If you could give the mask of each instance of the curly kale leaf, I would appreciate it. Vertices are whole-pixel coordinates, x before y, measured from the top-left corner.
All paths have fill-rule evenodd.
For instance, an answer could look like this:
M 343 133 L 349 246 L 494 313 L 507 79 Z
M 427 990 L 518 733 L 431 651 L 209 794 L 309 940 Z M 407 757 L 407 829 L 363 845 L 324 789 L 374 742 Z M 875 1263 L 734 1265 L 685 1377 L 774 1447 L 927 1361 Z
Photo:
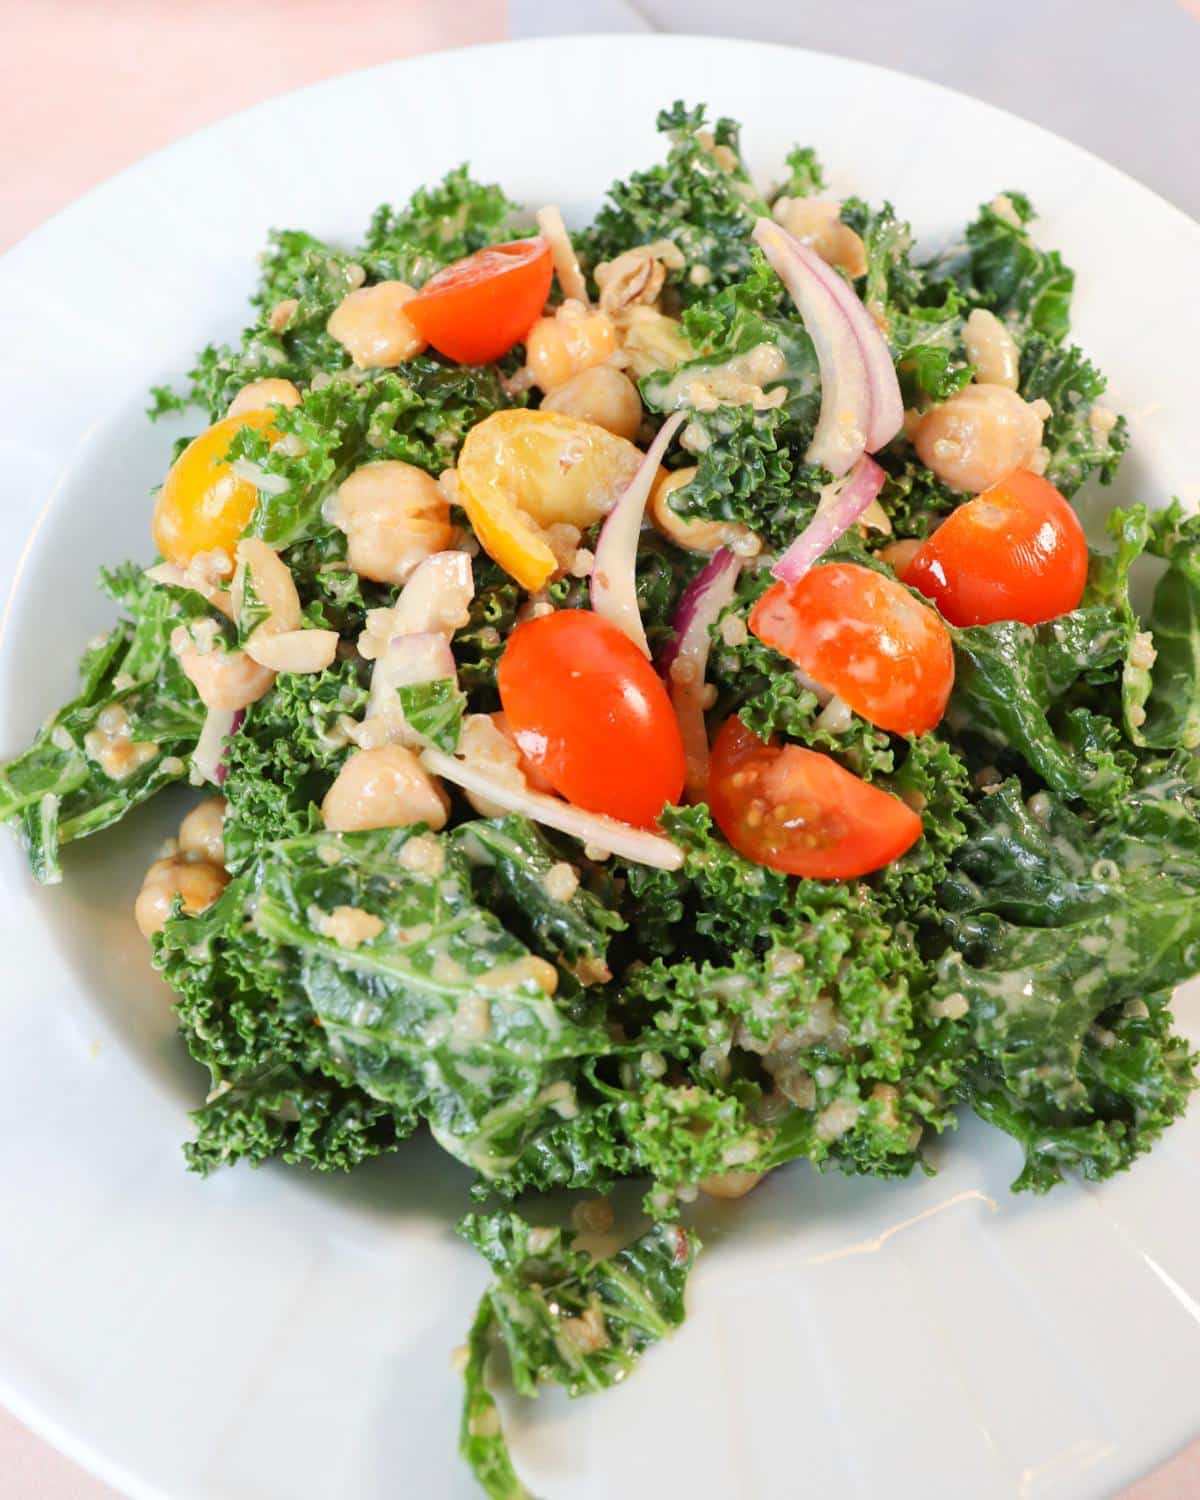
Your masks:
M 183 777 L 204 721 L 204 708 L 169 645 L 174 629 L 193 620 L 222 621 L 196 593 L 157 586 L 131 563 L 101 575 L 101 586 L 128 616 L 88 649 L 80 663 L 81 693 L 46 720 L 29 748 L 0 766 L 0 822 L 13 821 L 20 830 L 36 878 L 52 884 L 62 879 L 58 853 L 64 844 L 107 828 L 166 785 Z
M 1047 793 L 1027 806 L 1016 783 L 1007 783 L 967 813 L 970 835 L 944 888 L 945 929 L 954 946 L 938 964 L 932 1002 L 959 1040 L 964 1094 L 982 1116 L 1013 1134 L 1025 1147 L 1028 1161 L 1016 1187 L 1043 1190 L 1060 1180 L 1063 1165 L 1079 1166 L 1089 1178 L 1103 1177 L 1130 1164 L 1184 1108 L 1196 1081 L 1187 1044 L 1170 1034 L 1169 991 L 1200 965 L 1200 798 L 1193 761 L 1183 756 L 1142 765 L 1120 807 L 1100 813 L 1075 812 Z
M 797 145 L 786 156 L 788 175 L 772 196 L 772 203 L 785 196 L 792 198 L 810 196 L 822 192 L 826 184 L 821 164 L 814 149 Z
M 879 500 L 892 525 L 894 537 L 924 540 L 948 514 L 962 502 L 962 496 L 936 479 L 932 472 L 913 458 L 887 453 L 882 456 L 881 463 L 886 476 Z
M 264 853 L 255 869 L 254 928 L 298 972 L 299 984 L 326 1039 L 332 1076 L 361 1089 L 402 1116 L 415 1113 L 427 1121 L 438 1144 L 486 1177 L 508 1171 L 541 1123 L 575 1109 L 575 1080 L 581 1059 L 603 1057 L 613 1046 L 602 1026 L 573 1020 L 565 1006 L 544 989 L 546 965 L 474 899 L 466 855 L 451 840 L 421 833 L 420 828 L 341 836 L 320 834 L 276 844 Z M 352 921 L 349 942 L 341 924 Z
M 767 210 L 738 155 L 738 129 L 731 120 L 719 119 L 708 137 L 703 106 L 690 109 L 679 103 L 658 115 L 658 129 L 671 139 L 666 162 L 633 174 L 627 181 L 614 183 L 592 226 L 575 240 L 582 260 L 590 270 L 633 246 L 670 238 L 678 247 L 685 261 L 683 269 L 670 272 L 669 283 L 686 306 L 744 278 L 751 265 L 751 232 L 755 218 Z M 687 273 L 694 266 L 704 266 L 709 275 L 703 286 L 696 286 Z
M 1147 623 L 1149 636 L 1135 635 L 1127 661 L 1127 721 L 1136 744 L 1161 749 L 1200 747 L 1200 516 L 1186 516 L 1177 501 L 1171 507 L 1148 516 L 1141 508 L 1128 516 L 1118 511 L 1110 524 L 1121 534 L 1132 527 L 1134 532 L 1128 550 L 1141 538 L 1147 550 L 1168 564 L 1156 586 Z
M 471 177 L 466 163 L 450 171 L 439 184 L 418 189 L 404 209 L 381 205 L 373 215 L 359 259 L 371 280 L 399 280 L 419 287 L 434 271 L 479 249 L 510 236 L 510 221 L 517 208 L 496 184 L 481 184 Z
M 567 862 L 538 826 L 522 815 L 466 822 L 455 829 L 452 838 L 467 856 L 479 901 L 495 912 L 538 953 L 584 975 L 589 981 L 608 976 L 605 961 L 611 935 L 627 927 L 618 910 L 585 885 L 582 869 Z
M 843 204 L 840 218 L 862 238 L 868 266 L 859 288 L 863 301 L 876 315 L 885 329 L 908 404 L 921 404 L 927 398 L 943 401 L 969 381 L 971 372 L 964 355 L 962 340 L 965 300 L 952 285 L 930 288 L 925 271 L 912 261 L 913 238 L 910 224 L 898 218 L 890 203 L 874 211 L 860 199 L 850 198 Z
M 496 1275 L 477 1312 L 468 1341 L 460 1450 L 491 1500 L 531 1500 L 511 1463 L 494 1400 L 487 1389 L 485 1363 L 495 1341 L 504 1348 L 516 1391 L 528 1397 L 536 1396 L 541 1385 L 552 1382 L 562 1385 L 572 1397 L 590 1394 L 626 1380 L 646 1350 L 683 1323 L 685 1285 L 700 1245 L 696 1237 L 673 1225 L 659 1224 L 610 1259 L 595 1260 L 572 1247 L 573 1236 L 559 1229 L 533 1228 L 513 1212 L 467 1216 L 458 1231 L 487 1258 Z
M 226 756 L 227 776 L 223 789 L 227 804 L 224 832 L 226 864 L 232 871 L 244 868 L 264 846 L 320 828 L 318 806 L 346 756 L 348 743 L 338 731 L 341 717 L 361 718 L 368 697 L 360 665 L 346 660 L 318 674 L 282 674 L 269 693 L 247 708 L 242 726 L 230 740 Z
M 695 479 L 672 495 L 670 504 L 684 516 L 738 520 L 781 544 L 791 539 L 813 509 L 824 472 L 804 463 L 820 405 L 819 377 L 812 342 L 787 299 L 780 282 L 759 251 L 755 250 L 745 279 L 686 311 L 683 323 L 690 342 L 704 353 L 667 374 L 650 375 L 641 382 L 647 404 L 656 411 L 687 405 L 690 383 L 704 383 L 714 368 L 764 345 L 777 349 L 784 365 L 780 375 L 764 383 L 769 395 L 782 388 L 786 396 L 781 405 L 759 411 L 747 404 L 718 406 L 712 411 L 693 411 L 690 421 L 699 457 Z
M 970 304 L 991 310 L 1008 325 L 1022 348 L 1030 334 L 1040 334 L 1057 343 L 1067 335 L 1074 273 L 1055 251 L 1042 251 L 1034 242 L 1027 227 L 1036 215 L 1026 195 L 1013 191 L 984 204 L 965 232 L 965 248 L 954 250 L 931 268 L 933 281 L 953 280 Z
M 473 565 L 475 588 L 467 625 L 455 633 L 452 643 L 460 684 L 467 694 L 470 712 L 492 712 L 500 707 L 495 673 L 506 641 L 516 622 L 517 611 L 523 597 L 520 586 L 497 564 L 481 553 Z
M 1090 692 L 1107 682 L 1117 683 L 1127 638 L 1119 616 L 1106 605 L 1088 606 L 1036 628 L 1012 621 L 955 630 L 956 679 L 947 721 L 954 734 L 982 740 L 1000 764 L 1012 756 L 1059 795 L 1114 806 L 1125 792 L 1132 758 L 1111 719 L 1089 707 Z
M 1044 398 L 1052 410 L 1044 425 L 1043 443 L 1049 454 L 1045 476 L 1066 495 L 1071 496 L 1094 473 L 1102 483 L 1111 483 L 1128 443 L 1128 430 L 1124 417 L 1102 421 L 1094 409 L 1108 382 L 1076 345 L 1059 344 L 1044 335 L 1032 335 L 1024 345 L 1020 359 L 1020 393 L 1029 403 Z

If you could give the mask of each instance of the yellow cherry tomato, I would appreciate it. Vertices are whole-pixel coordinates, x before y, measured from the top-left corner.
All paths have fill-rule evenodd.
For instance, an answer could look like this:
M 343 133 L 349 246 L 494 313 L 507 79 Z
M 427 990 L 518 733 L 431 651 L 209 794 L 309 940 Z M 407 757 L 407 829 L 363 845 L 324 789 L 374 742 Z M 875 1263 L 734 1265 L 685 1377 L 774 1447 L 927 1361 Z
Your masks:
M 152 522 L 153 540 L 165 560 L 185 569 L 197 554 L 218 549 L 232 556 L 236 542 L 250 520 L 258 495 L 255 485 L 235 474 L 225 457 L 236 434 L 246 425 L 265 432 L 275 417 L 271 410 L 244 412 L 220 420 L 192 441 L 173 464 L 159 493 Z
M 590 422 L 547 411 L 512 410 L 495 413 L 469 430 L 457 466 L 460 498 L 479 541 L 488 554 L 527 590 L 542 589 L 558 565 L 544 529 L 559 522 L 586 529 L 605 516 L 634 475 L 643 456 L 634 444 Z

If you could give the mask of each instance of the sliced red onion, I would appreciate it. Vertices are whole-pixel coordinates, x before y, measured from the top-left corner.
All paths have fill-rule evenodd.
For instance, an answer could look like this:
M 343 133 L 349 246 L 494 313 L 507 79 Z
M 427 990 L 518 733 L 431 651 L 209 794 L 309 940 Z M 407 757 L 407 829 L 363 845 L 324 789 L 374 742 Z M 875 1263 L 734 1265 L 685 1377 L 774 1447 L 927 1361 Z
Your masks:
M 636 561 L 638 542 L 647 502 L 663 458 L 675 434 L 687 417 L 687 412 L 677 412 L 665 421 L 629 484 L 616 502 L 603 523 L 596 548 L 590 583 L 591 608 L 621 629 L 648 658 L 650 653 L 636 598 Z
M 789 584 L 797 582 L 809 569 L 864 513 L 881 490 L 886 477 L 884 471 L 870 458 L 864 455 L 858 461 L 836 493 L 831 496 L 828 504 L 823 501 L 807 527 L 795 539 L 772 567 L 772 577 Z
M 707 795 L 709 750 L 704 701 L 705 673 L 711 645 L 710 630 L 733 596 L 742 561 L 729 548 L 720 548 L 682 594 L 674 617 L 674 635 L 660 658 L 660 668 L 666 680 L 684 744 L 686 769 L 685 788 L 690 801 L 700 801 Z
M 233 710 L 208 709 L 192 758 L 192 766 L 201 779 L 219 786 L 223 785 L 228 775 L 228 767 L 225 761 L 226 753 L 225 740 L 238 731 L 245 717 L 245 709 Z
M 815 345 L 822 382 L 821 412 L 807 459 L 828 468 L 836 477 L 846 472 L 864 451 L 876 452 L 894 437 L 903 423 L 903 404 L 893 362 L 885 339 L 850 284 L 818 255 L 769 218 L 759 218 L 752 235 L 785 284 Z
M 373 667 L 366 717 L 387 716 L 391 713 L 399 713 L 398 688 L 457 677 L 456 663 L 447 636 L 435 630 L 393 637 Z
M 428 771 L 511 812 L 519 813 L 588 844 L 637 863 L 668 870 L 679 869 L 684 861 L 682 851 L 668 839 L 599 814 L 589 812 L 554 797 L 511 784 L 483 765 L 457 759 L 431 746 L 421 752 L 421 761 Z

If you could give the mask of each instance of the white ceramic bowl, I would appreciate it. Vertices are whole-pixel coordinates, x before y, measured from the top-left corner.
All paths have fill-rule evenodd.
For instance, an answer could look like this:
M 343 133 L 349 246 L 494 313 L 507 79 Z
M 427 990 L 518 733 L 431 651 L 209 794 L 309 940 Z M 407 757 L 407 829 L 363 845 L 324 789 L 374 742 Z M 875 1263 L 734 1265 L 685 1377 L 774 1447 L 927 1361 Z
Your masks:
M 78 647 L 111 617 L 91 583 L 100 562 L 149 555 L 147 491 L 162 475 L 175 431 L 141 419 L 147 385 L 179 374 L 198 345 L 238 331 L 257 253 L 273 223 L 353 240 L 379 199 L 398 200 L 463 159 L 529 205 L 558 200 L 569 222 L 587 218 L 609 180 L 656 158 L 655 111 L 681 94 L 743 120 L 749 161 L 768 177 L 796 139 L 817 146 L 838 191 L 890 198 L 932 240 L 951 232 L 998 189 L 1020 186 L 1044 213 L 1038 234 L 1079 270 L 1075 330 L 1111 377 L 1113 402 L 1131 416 L 1135 445 L 1112 499 L 1200 495 L 1200 430 L 1194 418 L 1200 227 L 1100 161 L 1026 123 L 927 83 L 835 58 L 725 40 L 608 36 L 536 42 L 427 57 L 347 77 L 261 106 L 151 157 L 61 214 L 0 260 L 0 437 L 5 497 L 0 582 L 10 594 L 0 633 L 1 749 L 14 751 L 70 689 Z M 132 1495 L 187 1500 L 389 1500 L 474 1494 L 454 1452 L 459 1394 L 447 1357 L 463 1335 L 486 1271 L 449 1227 L 465 1204 L 465 1174 L 421 1143 L 337 1182 L 278 1168 L 233 1171 L 205 1182 L 184 1172 L 179 1147 L 204 1079 L 184 1055 L 128 911 L 150 848 L 179 810 L 148 807 L 117 831 L 68 852 L 64 887 L 37 890 L 10 838 L 0 843 L 0 1394 L 23 1418 Z M 1135 1172 L 1100 1189 L 1069 1186 L 1040 1201 L 1007 1194 L 1017 1155 L 1007 1138 L 970 1124 L 937 1153 L 941 1174 L 894 1185 L 782 1170 L 744 1204 L 711 1209 L 685 1330 L 650 1356 L 630 1386 L 573 1406 L 553 1393 L 510 1420 L 516 1458 L 537 1492 L 561 1500 L 608 1496 L 897 1496 L 909 1500 L 1077 1500 L 1111 1494 L 1198 1430 L 1200 1218 L 1195 1196 L 1200 1116 L 1195 1110 Z

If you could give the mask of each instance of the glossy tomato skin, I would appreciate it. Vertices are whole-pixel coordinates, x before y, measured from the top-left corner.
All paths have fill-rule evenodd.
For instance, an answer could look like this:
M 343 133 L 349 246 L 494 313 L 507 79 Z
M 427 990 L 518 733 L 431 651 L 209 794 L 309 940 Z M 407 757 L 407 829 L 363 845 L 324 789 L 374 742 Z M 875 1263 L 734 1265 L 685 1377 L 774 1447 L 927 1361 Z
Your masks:
M 521 340 L 540 315 L 552 282 L 552 257 L 548 242 L 539 237 L 484 248 L 434 274 L 404 306 L 405 314 L 428 344 L 458 363 L 477 364 L 495 361 Z
M 1071 505 L 1049 481 L 1026 470 L 1018 470 L 988 491 L 957 508 L 925 542 L 902 573 L 903 580 L 936 603 L 945 618 L 958 627 L 1014 620 L 1035 626 L 1078 608 L 1088 576 L 1088 550 L 1082 527 Z
M 685 756 L 678 724 L 664 685 L 640 650 L 616 626 L 589 610 L 563 610 L 521 624 L 511 634 L 498 668 L 498 685 L 506 723 L 521 753 L 560 794 L 574 805 L 641 827 L 653 827 L 665 804 L 679 801 L 684 782 Z
M 794 584 L 775 583 L 760 599 L 750 614 L 750 630 L 761 640 L 791 659 L 811 678 L 831 690 L 861 716 L 882 729 L 913 736 L 933 729 L 943 716 L 954 681 L 953 647 L 944 622 L 896 580 L 857 564 L 835 563 L 814 567 Z
M 880 869 L 910 849 L 922 833 L 921 819 L 900 799 L 859 779 L 826 755 L 793 745 L 766 745 L 734 717 L 729 718 L 718 735 L 711 757 L 708 801 L 715 820 L 730 844 L 747 859 L 789 874 L 818 879 L 849 879 Z

